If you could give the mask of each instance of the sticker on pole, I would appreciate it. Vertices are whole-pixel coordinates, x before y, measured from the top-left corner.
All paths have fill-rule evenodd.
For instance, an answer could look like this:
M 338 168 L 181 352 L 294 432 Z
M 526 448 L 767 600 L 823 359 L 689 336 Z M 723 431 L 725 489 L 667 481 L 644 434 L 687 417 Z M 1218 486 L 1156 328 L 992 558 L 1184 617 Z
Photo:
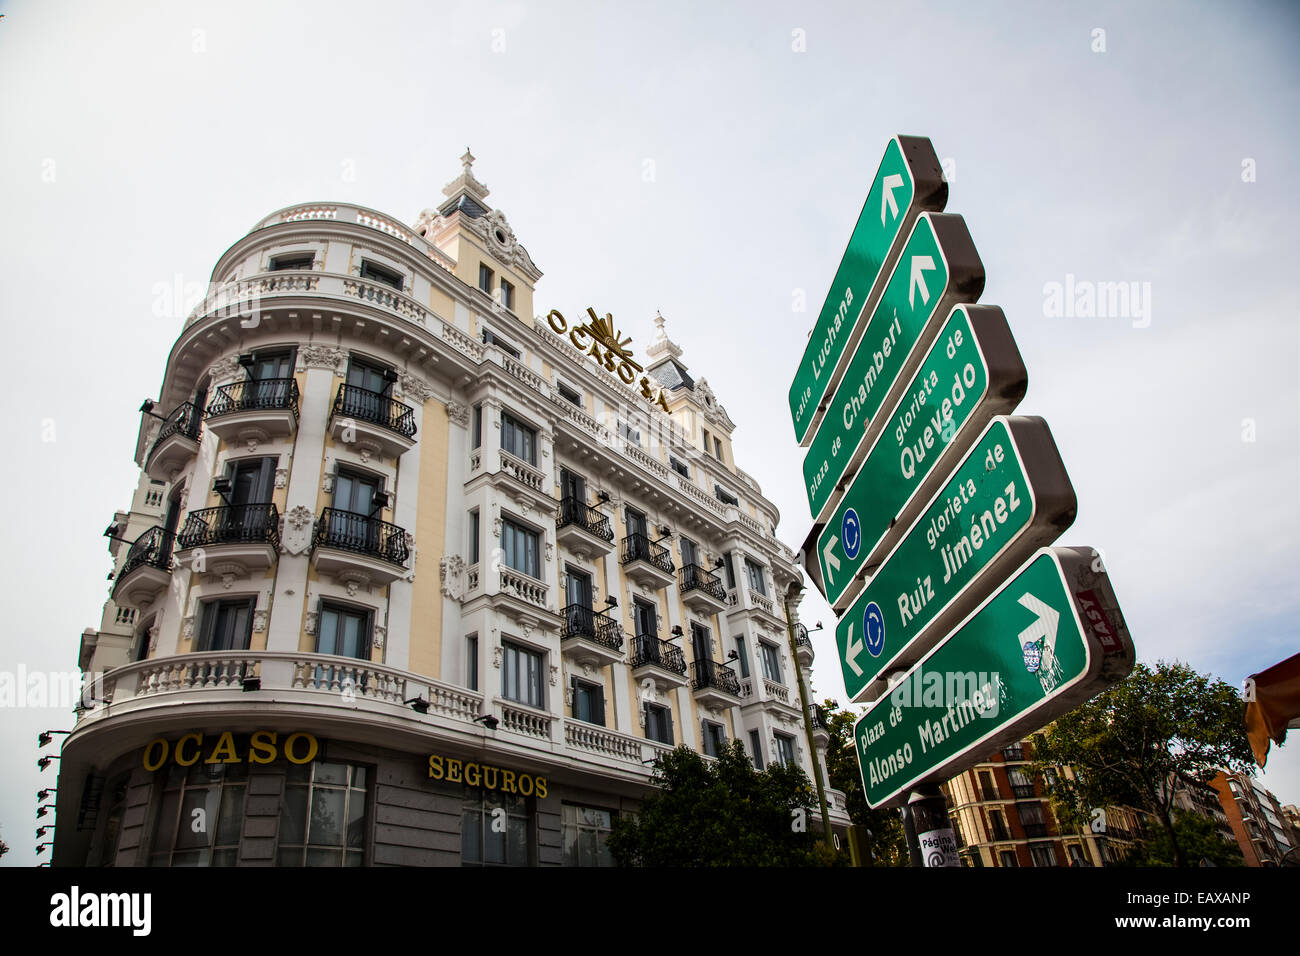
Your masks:
M 918 834 L 918 842 L 922 852 L 924 867 L 940 867 L 961 866 L 953 829 L 944 829 L 928 831 Z

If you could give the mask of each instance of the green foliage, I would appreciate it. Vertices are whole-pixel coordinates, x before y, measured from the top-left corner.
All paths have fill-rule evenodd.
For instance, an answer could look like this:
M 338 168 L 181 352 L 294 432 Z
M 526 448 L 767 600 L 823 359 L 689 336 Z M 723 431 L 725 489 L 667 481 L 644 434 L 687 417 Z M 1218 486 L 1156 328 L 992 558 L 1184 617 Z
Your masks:
M 1223 841 L 1214 822 L 1206 816 L 1174 808 L 1173 826 L 1178 846 L 1190 865 L 1197 866 L 1204 860 L 1217 867 L 1240 867 L 1245 865 L 1244 857 L 1235 841 L 1230 844 Z M 1143 842 L 1138 844 L 1121 865 L 1136 867 L 1171 867 L 1176 865 L 1174 843 L 1163 828 L 1154 829 Z
M 908 866 L 908 854 L 901 816 L 897 810 L 871 809 L 865 799 L 853 735 L 854 713 L 842 710 L 835 700 L 827 699 L 823 702 L 830 739 L 826 754 L 826 761 L 830 787 L 845 793 L 848 814 L 863 836 L 868 858 L 862 861 L 863 865 Z
M 645 799 L 637 816 L 616 818 L 606 845 L 621 866 L 793 866 L 826 865 L 835 858 L 809 826 L 814 818 L 815 791 L 804 773 L 796 766 L 775 765 L 762 772 L 755 770 L 739 741 L 732 741 L 711 764 L 690 748 L 681 746 L 657 759 L 653 780 L 659 789 Z
M 1062 777 L 1050 790 L 1055 811 L 1064 824 L 1085 825 L 1095 807 L 1129 805 L 1149 812 L 1169 842 L 1173 865 L 1184 866 L 1197 861 L 1185 853 L 1173 823 L 1173 778 L 1189 783 L 1207 783 L 1219 769 L 1248 772 L 1254 762 L 1244 730 L 1244 705 L 1234 686 L 1199 673 L 1181 662 L 1161 662 L 1153 668 L 1138 662 L 1128 678 L 1058 719 L 1044 733 L 1036 734 L 1034 770 L 1041 774 L 1047 767 L 1070 765 L 1077 773 L 1073 782 Z
M 9 848 L 4 842 L 3 840 L 0 840 L 0 857 L 3 857 L 4 854 L 8 852 Z

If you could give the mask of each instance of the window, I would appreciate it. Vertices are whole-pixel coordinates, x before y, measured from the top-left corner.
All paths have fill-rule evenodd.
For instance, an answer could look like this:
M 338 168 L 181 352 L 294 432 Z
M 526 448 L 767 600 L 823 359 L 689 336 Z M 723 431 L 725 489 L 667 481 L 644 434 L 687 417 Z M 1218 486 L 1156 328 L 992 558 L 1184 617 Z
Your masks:
M 573 678 L 572 687 L 572 714 L 574 719 L 601 726 L 605 726 L 604 697 L 603 686 Z
M 204 602 L 202 606 L 202 618 L 197 642 L 194 648 L 196 652 L 235 650 L 249 650 L 252 630 L 252 620 L 255 598 L 246 598 L 219 600 Z
M 1071 864 L 1075 866 L 1084 866 L 1088 864 L 1083 848 L 1080 844 L 1069 844 L 1068 849 L 1071 860 Z
M 755 768 L 760 771 L 764 770 L 764 765 L 762 753 L 760 732 L 757 730 L 751 730 L 749 734 L 751 755 Z
M 187 768 L 173 763 L 169 767 L 154 822 L 149 861 L 151 866 L 236 866 L 243 820 L 248 763 L 196 763 Z M 198 817 L 198 810 L 207 824 L 196 832 L 192 824 Z
M 720 502 L 734 506 L 738 506 L 739 502 L 737 497 L 729 492 L 720 485 L 715 484 L 715 496 Z
M 723 462 L 723 455 L 722 446 L 720 440 L 715 436 L 713 440 L 713 449 L 714 457 Z
M 788 766 L 794 765 L 794 741 L 793 737 L 780 733 L 774 733 L 777 753 L 777 761 L 782 764 Z
M 394 270 L 367 260 L 363 259 L 359 277 L 388 285 L 400 291 L 403 287 L 403 278 L 401 274 Z
M 544 707 L 542 684 L 543 663 L 542 654 L 503 640 L 502 685 L 502 697 L 536 708 Z
M 690 474 L 689 467 L 677 457 L 670 455 L 669 458 L 672 469 L 684 477 L 690 479 Z
M 473 407 L 472 428 L 472 448 L 478 448 L 481 446 L 482 424 L 482 404 L 477 404 Z
M 367 770 L 363 767 L 342 763 L 329 763 L 319 760 L 307 765 L 288 766 L 284 797 L 281 802 L 277 863 L 281 866 L 362 866 L 368 826 L 367 811 Z
M 766 596 L 766 589 L 763 568 L 747 558 L 745 560 L 745 568 L 748 586 L 751 591 Z
M 633 597 L 633 618 L 635 637 L 657 637 L 657 630 L 656 609 L 654 605 L 639 598 Z
M 469 540 L 468 545 L 469 563 L 473 565 L 478 564 L 480 559 L 480 547 L 479 543 L 480 529 L 480 512 L 476 509 L 469 513 Z
M 1041 804 L 1037 803 L 1021 803 L 1016 805 L 1022 825 L 1027 837 L 1038 837 L 1047 836 L 1047 830 L 1046 819 Z
M 603 809 L 566 805 L 562 809 L 562 835 L 565 866 L 606 867 L 615 867 L 615 861 L 606 847 L 606 840 L 611 830 L 613 812 Z
M 1003 850 L 999 852 L 999 865 L 1008 868 L 1013 868 L 1019 866 L 1014 850 Z
M 500 283 L 500 304 L 509 310 L 513 311 L 515 299 L 514 294 L 514 286 L 503 278 Z
M 776 646 L 765 641 L 760 641 L 759 646 L 764 677 L 775 682 L 783 683 L 780 651 Z
M 482 332 L 482 341 L 486 344 L 494 345 L 515 359 L 521 359 L 521 354 L 520 350 L 509 342 L 485 327 Z
M 1022 769 L 1013 767 L 1008 769 L 1007 773 L 1014 797 L 1022 799 L 1036 796 L 1032 778 Z
M 561 382 L 557 384 L 557 390 L 561 398 L 576 406 L 581 407 L 582 403 L 581 393 Z
M 1024 759 L 1023 747 L 1021 743 L 1017 742 L 1003 748 L 1001 752 L 1005 761 L 1019 761 Z
M 466 636 L 466 685 L 469 689 L 477 691 L 479 687 L 479 652 L 477 635 Z
M 539 548 L 539 536 L 537 532 L 526 528 L 508 519 L 502 519 L 501 544 L 506 565 L 514 570 L 540 579 Z
M 989 810 L 988 815 L 991 835 L 991 839 L 995 841 L 1002 841 L 1010 839 L 1009 833 L 1002 812 L 998 810 Z
M 671 712 L 667 707 L 648 703 L 645 705 L 646 729 L 646 735 L 648 739 L 670 745 L 674 744 L 673 731 L 673 725 Z
M 309 270 L 313 268 L 315 256 L 313 252 L 298 252 L 283 254 L 271 257 L 268 271 L 301 270 Z
M 725 555 L 725 560 L 724 564 L 726 575 L 727 587 L 733 590 L 736 586 L 736 579 L 732 553 L 728 551 Z
M 480 263 L 479 270 L 479 289 L 490 296 L 492 291 L 494 272 L 486 264 Z
M 1052 843 L 1041 843 L 1039 844 L 1030 844 L 1029 849 L 1033 867 L 1052 867 L 1057 865 L 1057 862 Z
M 741 678 L 749 678 L 750 674 L 747 656 L 747 651 L 746 642 L 743 636 L 738 636 L 733 638 L 736 646 L 738 664 Z
M 531 862 L 533 851 L 531 836 L 533 817 L 530 798 L 476 787 L 467 787 L 462 816 L 462 865 L 528 866 Z
M 320 653 L 369 660 L 371 640 L 371 612 L 322 602 L 317 627 L 316 651 Z
M 987 770 L 980 770 L 977 775 L 979 780 L 981 794 L 980 799 L 987 801 L 998 799 L 998 793 L 992 773 Z
M 699 564 L 698 553 L 698 549 L 696 543 L 684 536 L 680 538 L 680 547 L 682 562 L 683 566 Z
M 501 422 L 502 448 L 516 457 L 532 465 L 536 466 L 536 431 L 507 412 L 501 411 Z
M 718 757 L 720 752 L 727 745 L 727 740 L 724 725 L 706 720 L 702 724 L 704 753 L 712 757 Z

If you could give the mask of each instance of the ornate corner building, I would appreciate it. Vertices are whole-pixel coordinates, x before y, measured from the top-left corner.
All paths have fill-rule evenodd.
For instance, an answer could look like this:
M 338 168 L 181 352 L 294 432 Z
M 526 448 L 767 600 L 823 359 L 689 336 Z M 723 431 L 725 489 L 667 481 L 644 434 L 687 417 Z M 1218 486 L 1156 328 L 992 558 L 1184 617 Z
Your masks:
M 807 669 L 813 651 L 801 624 L 787 632 L 800 581 L 794 554 L 774 537 L 778 512 L 732 458 L 732 422 L 704 379 L 694 377 L 663 326 L 639 362 L 609 315 L 533 311 L 539 270 L 473 172 L 469 152 L 443 203 L 409 226 L 367 208 L 327 203 L 288 207 L 265 218 L 219 258 L 208 297 L 194 309 L 170 352 L 157 402 L 146 402 L 134 456 L 142 471 L 132 503 L 109 527 L 115 568 L 101 626 L 83 633 L 79 662 L 92 687 L 62 750 L 54 865 L 607 865 L 604 837 L 614 816 L 634 809 L 648 790 L 654 756 L 679 743 L 708 755 L 737 738 L 756 764 L 824 761 L 825 731 L 808 733 L 792 652 Z M 847 826 L 842 794 L 830 791 L 833 827 Z

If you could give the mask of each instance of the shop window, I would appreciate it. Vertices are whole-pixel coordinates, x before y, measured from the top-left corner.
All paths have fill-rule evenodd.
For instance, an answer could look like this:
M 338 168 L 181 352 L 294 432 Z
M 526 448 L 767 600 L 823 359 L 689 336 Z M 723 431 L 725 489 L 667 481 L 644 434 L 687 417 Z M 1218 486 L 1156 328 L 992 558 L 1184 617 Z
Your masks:
M 462 812 L 462 864 L 482 866 L 527 866 L 531 864 L 534 851 L 531 836 L 534 815 L 530 798 L 482 788 L 466 787 L 466 796 Z
M 289 765 L 280 816 L 277 863 L 281 866 L 363 866 L 367 831 L 367 768 L 348 764 L 316 761 L 308 765 Z
M 168 768 L 154 820 L 149 857 L 149 865 L 163 867 L 236 866 L 243 820 L 248 768 L 246 763 L 212 764 L 197 762 L 188 768 L 173 763 Z
M 563 860 L 565 866 L 599 867 L 612 867 L 616 864 L 605 843 L 611 830 L 613 813 L 607 810 L 569 805 L 564 805 L 562 814 L 563 834 Z

